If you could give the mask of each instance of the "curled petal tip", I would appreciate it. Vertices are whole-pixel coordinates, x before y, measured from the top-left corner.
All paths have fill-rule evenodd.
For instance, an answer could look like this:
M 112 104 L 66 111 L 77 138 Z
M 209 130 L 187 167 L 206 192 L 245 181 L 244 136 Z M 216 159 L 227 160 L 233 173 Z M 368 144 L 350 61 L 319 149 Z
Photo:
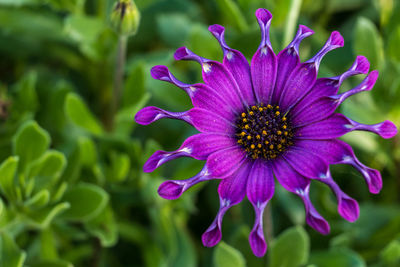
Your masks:
M 308 36 L 314 34 L 314 31 L 306 26 L 304 25 L 299 25 L 299 29 L 300 35 L 304 35 Z
M 358 202 L 351 198 L 342 198 L 339 202 L 338 211 L 341 216 L 345 219 L 351 222 L 353 222 L 357 220 L 359 216 L 359 207 Z
M 181 60 L 192 59 L 192 55 L 193 53 L 185 47 L 180 47 L 175 51 L 174 56 L 175 60 Z
M 216 24 L 212 25 L 210 25 L 208 29 L 214 36 L 218 38 L 220 36 L 224 34 L 225 28 L 223 26 Z
M 379 74 L 380 73 L 376 70 L 373 70 L 368 76 L 367 87 L 370 89 L 368 90 L 372 89 L 372 88 L 375 84 L 378 78 Z
M 344 43 L 344 39 L 341 34 L 337 31 L 333 31 L 331 34 L 329 39 L 330 45 L 339 47 L 343 47 Z
M 374 169 L 369 169 L 365 172 L 367 172 L 369 179 L 368 185 L 369 189 L 369 191 L 373 194 L 377 194 L 381 191 L 382 187 L 382 179 L 381 175 L 379 171 Z
M 397 128 L 394 124 L 393 122 L 386 120 L 379 126 L 378 130 L 377 130 L 379 135 L 383 138 L 386 139 L 394 137 L 397 133 Z
M 182 194 L 184 190 L 184 184 L 180 184 L 174 181 L 165 181 L 160 185 L 158 189 L 158 193 L 161 197 L 165 199 L 172 200 L 179 198 Z
M 369 70 L 370 66 L 370 64 L 368 60 L 365 56 L 357 56 L 354 66 L 355 67 L 355 71 L 357 71 L 363 74 L 367 74 Z
M 204 246 L 208 247 L 212 247 L 219 243 L 222 237 L 222 235 L 221 231 L 216 223 L 215 222 L 202 236 L 202 242 Z
M 267 245 L 262 235 L 260 236 L 258 232 L 253 230 L 250 234 L 249 236 L 249 240 L 250 246 L 255 256 L 259 257 L 263 257 L 265 254 L 267 249 Z
M 159 109 L 155 107 L 150 106 L 142 109 L 136 113 L 135 118 L 136 123 L 143 125 L 147 125 L 150 124 L 155 121 L 157 116 L 159 113 Z
M 259 22 L 264 24 L 264 25 L 268 23 L 272 18 L 272 16 L 271 12 L 266 9 L 260 8 L 258 8 L 255 14 Z
M 317 231 L 324 235 L 325 235 L 329 234 L 330 230 L 330 227 L 327 221 L 323 218 L 319 216 L 313 216 L 310 214 L 308 214 L 306 220 L 308 225 L 310 226 Z
M 170 80 L 169 73 L 170 75 L 168 68 L 165 66 L 161 65 L 157 65 L 157 66 L 152 67 L 151 71 L 151 75 L 154 79 L 159 80 Z

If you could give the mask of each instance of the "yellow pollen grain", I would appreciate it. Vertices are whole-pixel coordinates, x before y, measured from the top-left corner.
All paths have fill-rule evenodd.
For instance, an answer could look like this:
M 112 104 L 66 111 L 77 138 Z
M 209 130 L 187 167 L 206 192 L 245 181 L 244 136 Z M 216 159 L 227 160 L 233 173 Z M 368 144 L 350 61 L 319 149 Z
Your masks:
M 249 134 L 247 137 L 248 140 L 251 140 L 251 136 Z
M 250 110 L 249 115 L 253 116 L 254 114 L 252 110 L 251 112 Z
M 286 132 L 285 130 L 284 135 L 287 136 L 288 134 L 287 130 Z
M 248 124 L 247 123 L 244 127 L 245 129 L 249 129 L 250 128 Z
M 277 131 L 277 134 L 280 135 L 283 133 L 281 131 Z
M 274 145 L 272 143 L 269 147 L 271 150 L 274 149 Z
M 256 106 L 252 106 L 252 109 L 255 110 L 258 108 Z
M 268 145 L 269 143 L 269 141 L 265 141 L 265 144 Z
M 277 146 L 278 149 L 281 149 L 282 147 L 281 143 L 280 145 L 279 143 Z
M 256 135 L 256 138 L 259 139 L 261 138 L 260 135 Z
M 282 126 L 283 129 L 287 129 L 287 126 L 285 125 Z
M 268 103 L 267 108 L 271 109 L 273 107 L 269 104 Z
M 278 112 L 277 110 L 275 113 L 276 116 L 279 116 L 280 114 L 279 110 Z
M 246 117 L 246 114 L 244 112 L 240 115 L 243 117 Z
M 252 148 L 250 149 L 255 149 L 255 145 L 253 144 L 252 143 L 250 147 Z
M 282 121 L 286 121 L 287 120 L 285 116 L 284 118 L 283 116 Z
M 279 110 L 279 106 L 274 107 L 278 110 Z
M 245 123 L 247 122 L 247 119 L 245 118 L 244 117 L 242 121 Z
M 259 111 L 262 112 L 263 110 L 263 108 L 261 107 L 259 107 Z
M 241 132 L 241 134 L 239 135 L 244 136 L 247 134 L 244 132 L 245 131 Z
M 263 146 L 260 144 L 258 144 L 257 147 L 260 148 Z
M 265 130 L 263 130 L 262 133 L 262 135 L 267 135 L 267 131 Z

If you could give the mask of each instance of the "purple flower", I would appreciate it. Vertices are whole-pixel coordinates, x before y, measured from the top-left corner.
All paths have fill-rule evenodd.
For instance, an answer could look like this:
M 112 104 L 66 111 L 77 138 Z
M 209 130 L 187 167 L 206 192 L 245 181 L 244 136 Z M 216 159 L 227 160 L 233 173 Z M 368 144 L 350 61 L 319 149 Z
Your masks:
M 309 197 L 310 182 L 316 180 L 329 186 L 337 197 L 339 214 L 351 223 L 359 217 L 359 204 L 342 191 L 332 178 L 329 169 L 329 164 L 348 164 L 356 168 L 363 176 L 371 193 L 376 194 L 381 190 L 382 180 L 379 172 L 364 165 L 357 159 L 351 147 L 337 138 L 349 132 L 357 130 L 373 132 L 384 138 L 392 138 L 397 132 L 396 126 L 389 121 L 368 125 L 354 121 L 335 111 L 340 104 L 351 95 L 372 89 L 378 77 L 377 70 L 369 72 L 369 61 L 360 55 L 348 70 L 339 76 L 328 78 L 316 78 L 322 57 L 332 50 L 343 46 L 343 39 L 339 32 L 334 31 L 319 52 L 306 62 L 299 62 L 299 45 L 303 39 L 313 34 L 312 30 L 301 24 L 293 41 L 283 50 L 276 55 L 271 47 L 269 32 L 272 15 L 267 9 L 257 9 L 256 15 L 261 31 L 261 42 L 249 65 L 242 53 L 227 46 L 224 39 L 224 27 L 214 24 L 208 28 L 221 45 L 224 55 L 222 63 L 200 57 L 183 46 L 175 52 L 175 60 L 193 60 L 201 64 L 204 83 L 186 84 L 176 79 L 165 66 L 154 66 L 151 71 L 153 78 L 171 83 L 184 90 L 191 98 L 194 108 L 184 112 L 171 112 L 150 106 L 139 111 L 135 117 L 137 123 L 146 125 L 165 117 L 182 120 L 194 126 L 200 133 L 189 137 L 177 151 L 156 151 L 143 166 L 144 172 L 150 172 L 168 161 L 181 157 L 190 157 L 207 162 L 197 175 L 185 180 L 170 180 L 161 184 L 157 192 L 165 199 L 176 199 L 185 191 L 197 183 L 213 179 L 221 179 L 218 189 L 220 208 L 215 219 L 202 237 L 203 244 L 208 247 L 216 245 L 221 239 L 221 225 L 224 214 L 230 207 L 240 203 L 246 195 L 255 209 L 255 222 L 249 237 L 250 246 L 257 257 L 263 256 L 267 248 L 263 232 L 263 211 L 274 193 L 274 176 L 284 188 L 300 197 L 304 203 L 307 223 L 322 234 L 328 234 L 330 230 L 328 222 L 316 211 Z M 357 87 L 338 95 L 339 88 L 345 79 L 356 74 L 368 74 Z

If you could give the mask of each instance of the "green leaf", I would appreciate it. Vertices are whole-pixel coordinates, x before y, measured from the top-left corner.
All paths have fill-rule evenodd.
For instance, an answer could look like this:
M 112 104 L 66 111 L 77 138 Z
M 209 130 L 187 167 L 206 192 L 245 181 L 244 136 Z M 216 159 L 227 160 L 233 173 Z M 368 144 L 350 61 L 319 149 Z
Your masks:
M 230 246 L 224 242 L 220 242 L 214 251 L 214 263 L 216 267 L 229 267 L 233 266 L 238 267 L 242 267 L 246 266 L 245 260 L 241 252 Z
M 50 150 L 45 152 L 43 156 L 30 165 L 29 168 L 27 177 L 35 179 L 35 185 L 36 189 L 49 188 L 56 183 L 63 172 L 65 168 L 66 164 L 66 159 L 63 153 L 54 150 Z
M 399 47 L 400 41 L 400 24 L 390 35 L 388 41 L 388 54 L 390 58 L 398 62 L 400 62 L 400 51 Z
M 302 227 L 298 226 L 289 229 L 280 234 L 271 247 L 269 252 L 270 260 L 270 267 L 283 267 L 287 266 L 290 267 L 304 265 L 307 261 L 309 256 L 310 244 L 309 238 L 307 233 Z
M 84 166 L 89 167 L 93 167 L 97 162 L 97 153 L 95 144 L 90 138 L 86 137 L 79 137 L 78 141 L 81 164 Z
M 319 267 L 335 267 L 339 266 L 354 267 L 365 267 L 366 265 L 363 259 L 359 255 L 354 252 L 350 250 L 344 249 L 333 249 L 335 250 L 328 251 L 314 252 L 311 254 L 309 264 L 314 264 Z
M 64 181 L 55 189 L 53 188 L 54 190 L 51 195 L 51 202 L 54 203 L 59 201 L 63 196 L 68 186 L 68 183 Z
M 235 1 L 231 0 L 217 0 L 217 3 L 219 7 L 220 11 L 224 17 L 225 20 L 231 25 L 235 26 L 239 31 L 244 32 L 248 29 L 248 25 L 244 16 L 242 12 Z
M 387 266 L 399 266 L 400 264 L 400 239 L 396 239 L 396 240 L 391 241 L 384 249 L 381 253 L 381 257 Z
M 353 48 L 356 55 L 363 55 L 367 57 L 371 64 L 371 69 L 377 69 L 383 63 L 384 57 L 383 42 L 381 37 L 376 27 L 368 18 L 360 17 L 356 23 L 354 35 L 354 44 Z
M 5 232 L 1 232 L 0 235 L 0 266 L 15 267 L 22 267 L 26 257 L 26 253 L 25 252 L 20 250 L 11 236 L 10 236 Z
M 70 187 L 64 195 L 63 200 L 71 204 L 71 208 L 63 214 L 63 218 L 69 220 L 85 222 L 92 219 L 100 213 L 108 203 L 108 194 L 101 188 L 92 184 L 83 183 Z
M 165 43 L 171 47 L 176 47 L 182 44 L 182 40 L 186 40 L 186 39 L 190 31 L 191 21 L 186 15 L 180 14 L 164 14 L 157 17 L 157 27 L 161 37 Z
M 104 210 L 99 213 L 96 217 L 87 222 L 86 227 L 87 231 L 93 235 L 99 238 L 103 247 L 110 247 L 117 243 L 118 236 L 118 232 L 117 227 L 112 209 L 108 204 Z
M 37 76 L 36 72 L 29 72 L 18 82 L 16 90 L 16 95 L 15 99 L 13 103 L 13 109 L 19 113 L 28 112 L 36 112 L 38 105 L 38 99 L 36 91 Z
M 12 156 L 8 158 L 0 165 L 0 187 L 2 191 L 9 199 L 13 199 L 15 196 L 14 180 L 18 165 L 19 159 L 19 158 L 15 156 Z
M 110 155 L 111 164 L 110 168 L 108 172 L 108 179 L 111 181 L 115 181 L 120 182 L 124 181 L 128 174 L 129 173 L 131 164 L 130 163 L 130 159 L 128 155 L 124 153 L 120 153 L 114 152 Z
M 69 119 L 77 126 L 95 135 L 99 135 L 102 134 L 103 130 L 100 124 L 94 115 L 90 111 L 89 109 L 80 97 L 74 93 L 69 93 L 66 98 L 65 109 L 66 114 Z
M 47 228 L 55 217 L 63 212 L 68 209 L 69 209 L 70 205 L 70 204 L 66 202 L 63 202 L 56 205 L 51 206 L 47 206 L 44 208 L 39 210 L 31 211 L 28 212 L 28 215 L 34 225 L 35 226 L 39 228 L 43 229 Z
M 20 162 L 20 167 L 25 168 L 27 164 L 37 159 L 48 149 L 50 142 L 50 137 L 48 133 L 43 129 L 34 121 L 28 121 L 21 126 L 16 133 L 13 138 L 13 154 L 19 156 Z
M 25 206 L 31 209 L 36 209 L 40 208 L 48 204 L 50 198 L 50 194 L 48 190 L 44 189 L 40 191 L 35 195 L 31 198 L 29 199 L 25 202 Z
M 135 66 L 130 73 L 124 85 L 124 88 L 122 100 L 122 107 L 126 107 L 139 103 L 145 93 L 145 63 L 141 62 Z
M 78 42 L 90 43 L 95 41 L 97 37 L 103 29 L 104 25 L 103 21 L 98 18 L 80 15 L 71 15 L 66 18 L 64 27 L 64 31 L 73 39 Z

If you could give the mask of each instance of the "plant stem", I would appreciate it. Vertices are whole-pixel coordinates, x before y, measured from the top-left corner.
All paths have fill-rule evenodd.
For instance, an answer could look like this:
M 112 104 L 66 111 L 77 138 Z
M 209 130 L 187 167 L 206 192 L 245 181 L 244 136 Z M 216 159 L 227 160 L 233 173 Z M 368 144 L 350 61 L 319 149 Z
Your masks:
M 284 37 L 283 40 L 282 47 L 284 47 L 289 44 L 290 41 L 294 34 L 295 28 L 299 14 L 301 8 L 302 0 L 291 0 L 291 2 L 290 6 L 285 25 Z
M 268 203 L 270 204 L 266 206 L 264 213 L 264 230 L 266 237 L 268 243 L 269 243 L 273 240 L 274 236 L 273 231 L 273 225 L 272 212 L 271 203 Z
M 124 71 L 126 60 L 126 54 L 127 42 L 128 38 L 124 35 L 120 35 L 118 41 L 118 45 L 116 63 L 114 79 L 113 101 L 112 114 L 112 122 L 114 118 L 114 117 L 117 112 L 119 107 L 122 94 L 123 83 L 124 79 Z

